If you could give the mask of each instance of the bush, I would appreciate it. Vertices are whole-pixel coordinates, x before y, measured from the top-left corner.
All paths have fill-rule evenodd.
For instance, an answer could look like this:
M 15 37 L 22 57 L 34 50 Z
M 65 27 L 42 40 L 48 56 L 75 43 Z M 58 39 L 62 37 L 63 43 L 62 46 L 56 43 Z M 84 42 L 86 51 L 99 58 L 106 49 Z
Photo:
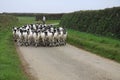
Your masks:
M 18 20 L 15 16 L 7 15 L 0 15 L 0 28 L 9 26 L 14 24 L 18 22 Z
M 100 35 L 113 37 L 118 38 L 120 39 L 120 7 L 113 7 L 115 8 L 110 8 L 103 10 L 97 10 L 81 11 L 76 12 L 65 14 L 63 15 L 61 19 L 60 25 L 63 26 L 67 26 L 65 27 L 70 28 L 84 32 L 92 33 L 95 34 Z

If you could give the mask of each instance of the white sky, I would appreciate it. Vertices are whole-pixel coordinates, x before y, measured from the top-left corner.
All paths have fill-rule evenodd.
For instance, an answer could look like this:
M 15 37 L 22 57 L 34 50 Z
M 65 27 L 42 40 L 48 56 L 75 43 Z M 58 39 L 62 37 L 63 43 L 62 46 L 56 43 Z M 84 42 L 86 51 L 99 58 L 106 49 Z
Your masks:
M 90 9 L 94 10 L 107 8 L 116 7 L 120 6 L 120 0 L 0 0 L 0 13 L 3 12 L 23 12 L 30 13 L 28 12 L 35 13 L 59 13 L 70 12 L 82 10 L 92 10 Z

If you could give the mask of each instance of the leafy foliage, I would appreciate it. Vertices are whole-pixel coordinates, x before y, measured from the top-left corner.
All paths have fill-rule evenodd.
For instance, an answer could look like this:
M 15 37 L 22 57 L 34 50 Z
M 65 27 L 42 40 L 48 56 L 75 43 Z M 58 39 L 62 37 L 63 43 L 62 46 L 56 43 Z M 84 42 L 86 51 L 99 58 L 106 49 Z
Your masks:
M 15 16 L 7 15 L 0 15 L 0 29 L 2 27 L 6 27 L 14 24 L 18 22 L 18 20 Z
M 95 10 L 81 11 L 65 14 L 64 14 L 61 19 L 60 25 L 65 26 L 68 28 L 70 28 L 84 32 L 92 33 L 94 34 L 108 36 L 118 38 L 120 39 L 120 7 L 113 7 L 115 8 L 110 8 L 103 10 Z

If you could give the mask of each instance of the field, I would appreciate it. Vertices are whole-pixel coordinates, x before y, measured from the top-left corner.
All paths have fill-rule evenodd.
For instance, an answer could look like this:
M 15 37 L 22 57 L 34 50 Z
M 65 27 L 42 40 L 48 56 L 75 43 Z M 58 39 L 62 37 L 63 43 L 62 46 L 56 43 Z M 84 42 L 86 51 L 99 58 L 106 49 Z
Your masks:
M 42 23 L 42 21 L 35 21 L 35 17 L 18 17 L 18 18 L 20 22 L 20 24 L 26 24 L 26 22 L 30 24 L 33 23 Z M 61 20 L 46 20 L 46 24 L 57 24 L 58 25 L 60 21 Z

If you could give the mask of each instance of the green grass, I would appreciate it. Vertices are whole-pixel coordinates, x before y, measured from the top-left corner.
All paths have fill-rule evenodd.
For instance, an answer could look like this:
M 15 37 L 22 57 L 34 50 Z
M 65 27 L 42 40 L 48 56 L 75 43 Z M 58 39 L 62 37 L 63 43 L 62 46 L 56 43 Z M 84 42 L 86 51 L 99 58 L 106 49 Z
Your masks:
M 18 17 L 18 18 L 20 22 L 19 26 L 20 25 L 26 24 L 37 23 L 42 23 L 42 21 L 35 21 L 35 17 L 26 17 L 22 16 L 24 17 Z M 46 20 L 46 24 L 57 24 L 58 25 L 60 21 L 61 20 Z
M 6 28 L 8 29 L 5 29 L 1 31 L 0 32 L 0 46 L 1 44 L 0 49 L 0 80 L 28 80 L 23 71 L 22 70 L 20 61 L 18 55 L 16 51 L 12 37 L 10 28 Z
M 19 20 L 19 24 L 16 25 L 22 25 L 29 24 L 36 23 L 35 18 L 36 17 L 26 17 L 22 16 L 24 17 L 17 17 Z
M 4 24 L 7 22 L 3 23 L 5 22 L 3 21 L 0 23 L 2 27 L 0 29 L 0 80 L 28 80 L 28 77 L 27 77 L 22 69 L 21 63 L 19 59 L 18 55 L 16 51 L 16 48 L 15 48 L 13 39 L 12 34 L 12 27 L 15 23 L 17 25 L 21 25 L 25 23 L 26 23 L 24 19 L 20 18 L 21 22 L 17 23 L 19 22 L 15 21 L 17 19 L 11 19 L 13 18 L 8 19 L 10 18 L 5 16 L 3 18 L 6 22 L 6 20 L 8 21 L 6 27 Z M 30 19 L 30 21 L 28 20 L 27 22 L 33 21 Z
M 60 20 L 47 20 L 46 23 L 49 24 L 59 24 Z
M 69 29 L 68 30 L 68 41 L 67 39 L 68 43 L 69 43 L 76 46 L 80 48 L 82 48 L 86 50 L 90 51 L 98 55 L 114 60 L 118 62 L 120 62 L 120 40 L 118 40 L 110 38 L 99 36 L 98 36 L 91 34 L 77 31 Z

